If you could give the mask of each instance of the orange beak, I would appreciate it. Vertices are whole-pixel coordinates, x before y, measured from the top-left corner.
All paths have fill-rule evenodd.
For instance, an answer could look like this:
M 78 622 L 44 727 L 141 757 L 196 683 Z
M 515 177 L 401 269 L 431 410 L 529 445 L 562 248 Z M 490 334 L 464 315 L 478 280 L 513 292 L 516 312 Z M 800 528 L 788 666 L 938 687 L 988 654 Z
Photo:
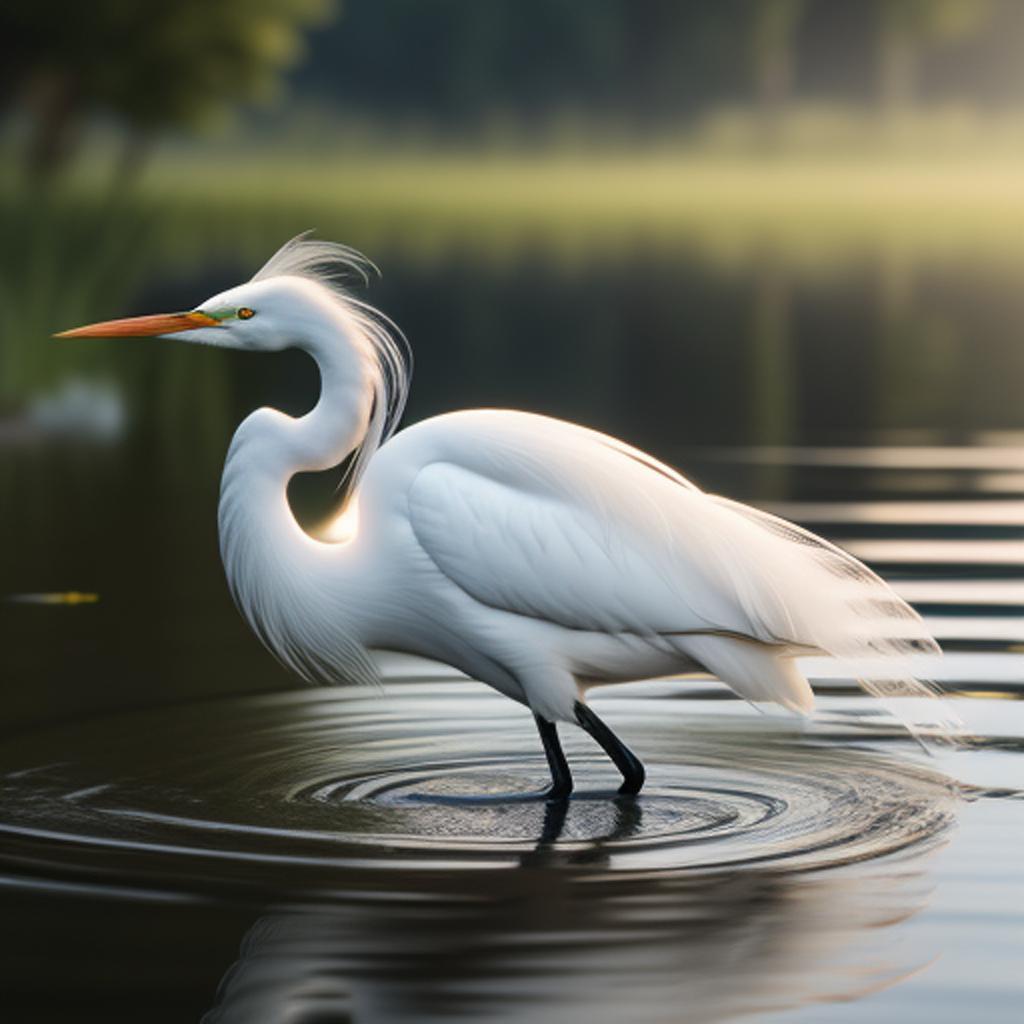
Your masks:
M 57 333 L 54 338 L 87 338 L 143 337 L 181 332 L 199 328 L 221 326 L 220 321 L 202 312 L 193 311 L 167 314 L 150 315 L 100 322 Z

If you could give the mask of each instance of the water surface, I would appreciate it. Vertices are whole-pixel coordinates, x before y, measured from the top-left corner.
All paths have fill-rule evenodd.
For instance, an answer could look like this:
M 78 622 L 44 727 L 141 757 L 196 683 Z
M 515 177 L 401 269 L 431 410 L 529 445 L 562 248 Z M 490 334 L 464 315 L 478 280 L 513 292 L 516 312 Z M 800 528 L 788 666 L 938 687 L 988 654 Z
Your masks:
M 43 323 L 187 306 L 248 272 L 240 257 L 202 261 L 161 250 L 165 274 L 140 265 L 124 278 L 118 309 L 86 288 L 57 299 L 39 266 L 5 265 L 5 283 L 40 310 L 37 336 L 5 334 L 0 429 L 0 525 L 5 714 L 0 722 L 0 906 L 4 912 L 3 1001 L 13 1020 L 221 1021 L 726 1021 L 746 1015 L 811 1022 L 1015 1020 L 1022 996 L 1024 784 L 1024 407 L 1005 399 L 1019 390 L 1024 312 L 1013 276 L 881 249 L 849 252 L 827 269 L 805 266 L 770 238 L 723 263 L 686 247 L 616 259 L 602 250 L 566 266 L 526 248 L 490 264 L 457 247 L 432 261 L 374 251 L 389 273 L 372 295 L 407 328 L 419 359 L 411 419 L 460 405 L 507 404 L 573 417 L 647 447 L 709 487 L 768 506 L 831 537 L 872 564 L 921 610 L 948 653 L 919 666 L 945 690 L 971 741 L 925 753 L 887 713 L 827 666 L 814 664 L 820 709 L 812 724 L 759 714 L 710 679 L 673 680 L 597 692 L 594 705 L 648 762 L 649 785 L 636 801 L 614 797 L 615 772 L 583 735 L 566 735 L 580 791 L 566 809 L 518 798 L 543 786 L 546 772 L 529 715 L 486 689 L 439 668 L 388 660 L 386 692 L 299 689 L 265 654 L 231 608 L 216 557 L 215 508 L 219 469 L 233 424 L 262 402 L 297 413 L 310 405 L 316 384 L 302 356 L 244 357 L 158 343 L 44 351 Z M 292 503 L 308 523 L 330 507 L 333 481 L 297 480 Z

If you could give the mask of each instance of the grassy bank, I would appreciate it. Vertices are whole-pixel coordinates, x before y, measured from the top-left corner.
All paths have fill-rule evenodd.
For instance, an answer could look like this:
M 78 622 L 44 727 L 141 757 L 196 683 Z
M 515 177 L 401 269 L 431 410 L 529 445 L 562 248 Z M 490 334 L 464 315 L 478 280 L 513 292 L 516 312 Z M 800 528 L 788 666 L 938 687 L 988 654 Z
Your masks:
M 378 254 L 398 249 L 407 257 L 428 259 L 451 246 L 472 247 L 484 255 L 503 257 L 526 247 L 559 259 L 584 261 L 633 254 L 635 245 L 694 248 L 707 258 L 744 261 L 768 248 L 808 269 L 866 251 L 905 251 L 916 259 L 1016 257 L 1024 246 L 1024 152 L 984 158 L 946 154 L 929 157 L 720 156 L 667 153 L 628 156 L 610 153 L 583 156 L 392 153 L 357 154 L 251 151 L 227 152 L 158 151 L 138 179 L 113 185 L 103 160 L 94 155 L 53 197 L 32 197 L 10 176 L 0 190 L 8 235 L 19 230 L 26 209 L 53 203 L 82 211 L 114 209 L 112 224 L 137 211 L 165 220 L 179 248 L 233 246 L 235 251 L 262 250 L 281 236 L 310 227 Z
M 586 258 L 596 240 L 641 239 L 652 244 L 694 246 L 706 252 L 741 257 L 769 244 L 793 259 L 813 262 L 866 248 L 907 247 L 923 257 L 989 252 L 997 256 L 1024 249 L 1024 157 L 981 162 L 967 159 L 919 160 L 732 159 L 683 157 L 502 158 L 406 156 L 208 159 L 177 155 L 154 163 L 141 182 L 141 194 L 149 200 L 175 206 L 207 220 L 313 226 L 368 246 L 378 243 L 425 251 L 454 242 L 491 249 L 527 243 Z

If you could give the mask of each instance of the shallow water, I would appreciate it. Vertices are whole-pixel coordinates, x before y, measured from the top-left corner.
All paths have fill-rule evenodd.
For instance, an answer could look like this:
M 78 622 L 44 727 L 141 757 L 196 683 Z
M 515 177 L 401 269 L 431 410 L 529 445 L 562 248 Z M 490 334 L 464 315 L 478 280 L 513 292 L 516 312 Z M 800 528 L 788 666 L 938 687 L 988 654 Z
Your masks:
M 567 809 L 520 798 L 544 785 L 546 772 L 528 715 L 476 684 L 452 678 L 413 678 L 405 665 L 383 695 L 345 689 L 235 698 L 93 719 L 8 739 L 0 748 L 0 867 L 11 951 L 6 996 L 35 1019 L 51 1019 L 50 985 L 77 977 L 76 999 L 116 980 L 121 1000 L 135 992 L 108 972 L 140 969 L 147 1018 L 177 1019 L 149 1002 L 168 983 L 210 1009 L 209 1021 L 358 1020 L 528 1020 L 617 1020 L 710 1020 L 808 1006 L 809 1019 L 859 1019 L 858 1002 L 825 1008 L 820 1001 L 890 998 L 904 986 L 923 986 L 921 1019 L 957 1019 L 952 1007 L 931 1006 L 932 986 L 972 961 L 923 915 L 950 929 L 942 904 L 974 900 L 998 881 L 999 903 L 976 903 L 991 964 L 994 925 L 1013 943 L 1022 926 L 1014 832 L 1022 823 L 1013 747 L 1021 745 L 1021 715 L 991 715 L 985 699 L 960 698 L 978 737 L 969 751 L 946 748 L 923 760 L 895 722 L 862 731 L 863 698 L 840 693 L 823 696 L 817 722 L 796 728 L 789 719 L 758 716 L 710 683 L 670 682 L 615 688 L 593 702 L 632 741 L 648 763 L 650 784 L 639 798 L 616 798 L 614 772 L 580 735 L 566 744 L 582 787 Z M 66 923 L 79 917 L 101 923 L 94 941 Z M 984 865 L 970 864 L 971 848 L 987 835 Z M 977 928 L 969 919 L 951 930 L 959 938 Z M 937 956 L 948 966 L 914 977 Z
M 6 920 L 5 1000 L 30 1020 L 58 1020 L 72 1004 L 99 1018 L 128 1020 L 144 1006 L 147 1019 L 209 1021 L 726 1020 L 743 1017 L 856 1022 L 865 1018 L 953 1021 L 982 1006 L 986 1020 L 1013 1020 L 1023 991 L 1015 967 L 1024 937 L 1024 873 L 1018 853 L 1024 818 L 1024 709 L 1017 680 L 1019 609 L 983 604 L 991 581 L 981 578 L 972 604 L 932 602 L 924 610 L 951 653 L 933 668 L 969 738 L 959 744 L 914 743 L 898 720 L 841 679 L 818 679 L 819 709 L 812 723 L 757 713 L 712 681 L 692 679 L 612 687 L 594 693 L 593 704 L 646 759 L 650 782 L 638 799 L 616 797 L 614 770 L 581 733 L 565 737 L 580 789 L 566 809 L 525 798 L 544 786 L 547 773 L 529 715 L 482 686 L 408 659 L 385 658 L 386 690 L 309 690 L 230 697 L 93 717 L 10 734 L 0 745 L 0 893 Z M 787 510 L 834 524 L 914 519 L 912 506 L 832 504 Z M 940 584 L 945 567 L 935 564 L 913 585 Z
M 412 871 L 508 867 L 544 850 L 571 865 L 575 858 L 609 872 L 729 869 L 755 865 L 775 869 L 820 868 L 866 860 L 937 840 L 955 819 L 955 790 L 941 775 L 858 749 L 836 749 L 788 731 L 785 722 L 755 729 L 747 716 L 715 716 L 694 730 L 674 693 L 616 700 L 611 713 L 627 734 L 640 737 L 651 780 L 638 800 L 616 797 L 618 775 L 601 754 L 574 741 L 570 753 L 583 784 L 568 807 L 529 798 L 547 782 L 547 769 L 528 715 L 469 683 L 393 683 L 386 698 L 344 690 L 244 698 L 94 721 L 10 741 L 3 749 L 5 821 L 0 830 L 13 841 L 40 842 L 75 843 L 73 868 L 88 849 L 101 867 L 108 850 L 158 855 L 182 883 L 194 874 L 197 884 L 265 886 L 276 893 L 328 892 L 338 869 L 389 865 Z
M 1024 990 L 1018 964 L 1024 947 L 1024 578 L 1024 437 L 993 409 L 946 361 L 929 391 L 898 359 L 916 343 L 874 336 L 879 366 L 858 345 L 859 270 L 798 303 L 785 330 L 743 336 L 737 280 L 686 264 L 656 268 L 655 282 L 606 274 L 547 283 L 524 312 L 516 277 L 471 276 L 451 294 L 438 291 L 445 274 L 400 269 L 394 291 L 420 361 L 413 418 L 453 405 L 501 402 L 562 413 L 616 431 L 670 459 L 704 485 L 772 508 L 844 544 L 886 575 L 923 613 L 947 652 L 918 666 L 945 691 L 969 738 L 958 746 L 916 743 L 890 714 L 825 665 L 810 663 L 820 701 L 813 723 L 758 713 L 709 679 L 674 680 L 596 690 L 592 703 L 648 763 L 649 783 L 638 800 L 616 798 L 614 770 L 584 735 L 565 730 L 579 791 L 566 809 L 523 798 L 544 786 L 547 773 L 530 716 L 493 693 L 444 669 L 387 658 L 385 692 L 298 689 L 258 646 L 230 606 L 217 561 L 213 520 L 219 467 L 231 428 L 249 407 L 268 401 L 295 412 L 308 405 L 313 381 L 301 360 L 226 361 L 211 353 L 109 349 L 64 385 L 43 382 L 0 420 L 0 520 L 4 593 L 5 711 L 0 729 L 0 985 L 6 1020 L 243 1021 L 723 1021 L 745 1016 L 803 1022 L 1017 1020 Z M 825 312 L 839 333 L 828 352 L 788 349 Z M 138 309 L 181 306 L 206 280 L 141 294 Z M 310 522 L 331 492 L 300 481 L 292 498 Z M 684 352 L 674 330 L 683 317 L 697 316 L 710 341 Z M 988 381 L 1006 344 L 1009 329 L 985 339 Z M 608 323 L 641 325 L 628 360 Z M 590 297 L 589 326 L 578 338 L 561 330 Z M 766 281 L 757 301 L 777 312 L 779 281 Z M 921 429 L 898 433 L 904 394 Z M 676 276 L 698 311 L 673 307 Z M 822 371 L 798 401 L 801 366 Z M 786 370 L 766 374 L 760 346 Z M 731 368 L 750 370 L 739 395 Z M 968 344 L 955 343 L 960 366 L 970 363 Z

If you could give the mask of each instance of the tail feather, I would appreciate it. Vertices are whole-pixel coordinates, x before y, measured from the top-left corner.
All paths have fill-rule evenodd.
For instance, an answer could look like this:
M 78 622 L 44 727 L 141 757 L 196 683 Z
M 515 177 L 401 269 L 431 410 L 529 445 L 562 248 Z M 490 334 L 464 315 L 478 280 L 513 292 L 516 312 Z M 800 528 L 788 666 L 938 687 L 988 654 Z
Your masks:
M 688 655 L 746 699 L 753 701 L 771 701 L 799 714 L 810 714 L 814 708 L 814 695 L 809 683 L 800 670 L 793 652 L 754 641 L 718 636 L 691 636 L 677 640 L 678 645 Z
M 886 582 L 851 554 L 799 526 L 757 509 L 717 496 L 708 496 L 730 518 L 731 529 L 722 530 L 730 545 L 746 547 L 749 560 L 760 568 L 755 586 L 745 588 L 749 612 L 777 642 L 805 644 L 836 656 L 862 657 L 871 655 L 894 656 L 941 652 L 919 615 Z
M 853 556 L 807 530 L 764 512 L 721 497 L 708 496 L 731 520 L 731 528 L 723 531 L 733 549 L 724 556 L 725 564 L 737 564 L 737 553 L 745 553 L 744 564 L 756 564 L 760 572 L 737 583 L 744 604 L 761 637 L 772 637 L 779 647 L 718 638 L 700 642 L 706 667 L 750 700 L 769 699 L 799 711 L 809 711 L 813 705 L 810 687 L 793 656 L 812 648 L 850 665 L 850 677 L 885 704 L 886 708 L 913 733 L 952 739 L 961 728 L 931 683 L 915 678 L 914 663 L 918 655 L 942 653 L 919 615 L 884 580 Z

